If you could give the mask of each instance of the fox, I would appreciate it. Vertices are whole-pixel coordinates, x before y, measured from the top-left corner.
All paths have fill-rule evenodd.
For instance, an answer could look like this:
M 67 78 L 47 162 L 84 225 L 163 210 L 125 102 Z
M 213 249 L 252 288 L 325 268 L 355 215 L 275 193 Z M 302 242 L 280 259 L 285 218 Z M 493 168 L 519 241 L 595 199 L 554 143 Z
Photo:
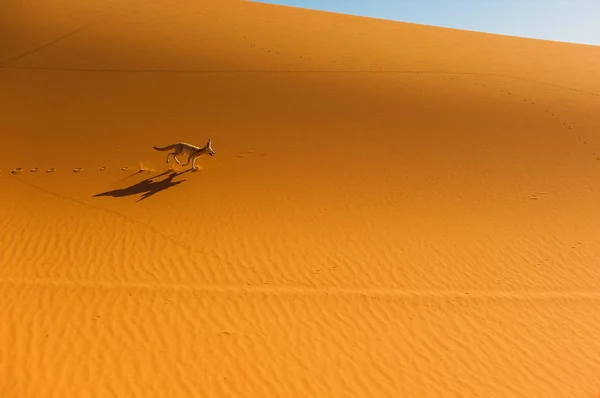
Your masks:
M 163 147 L 152 147 L 158 151 L 165 151 L 172 150 L 174 151 L 167 154 L 166 163 L 169 164 L 169 157 L 172 155 L 176 162 L 181 165 L 180 161 L 178 160 L 177 155 L 184 154 L 188 154 L 188 158 L 186 162 L 181 166 L 187 166 L 191 160 L 192 164 L 192 168 L 195 172 L 198 168 L 195 166 L 195 162 L 198 157 L 204 154 L 207 154 L 211 156 L 215 155 L 215 151 L 211 148 L 211 139 L 208 139 L 207 144 L 203 147 L 198 147 L 187 143 L 181 142 L 176 143 Z

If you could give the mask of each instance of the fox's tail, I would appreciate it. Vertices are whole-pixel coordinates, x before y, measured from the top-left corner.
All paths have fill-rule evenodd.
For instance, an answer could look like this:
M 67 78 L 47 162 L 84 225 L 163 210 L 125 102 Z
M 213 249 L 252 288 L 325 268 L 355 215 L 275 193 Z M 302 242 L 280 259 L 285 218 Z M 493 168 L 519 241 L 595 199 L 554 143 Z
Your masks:
M 153 148 L 156 150 L 161 151 L 166 151 L 174 148 L 176 146 L 174 145 L 168 145 L 170 146 L 162 147 L 158 147 L 154 146 Z

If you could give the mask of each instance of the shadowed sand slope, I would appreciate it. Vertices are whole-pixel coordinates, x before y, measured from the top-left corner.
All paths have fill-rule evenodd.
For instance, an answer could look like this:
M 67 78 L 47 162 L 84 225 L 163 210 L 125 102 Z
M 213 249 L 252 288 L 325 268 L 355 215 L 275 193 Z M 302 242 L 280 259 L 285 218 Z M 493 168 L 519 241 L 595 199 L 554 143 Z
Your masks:
M 600 48 L 473 33 L 230 0 L 200 2 L 56 0 L 6 3 L 0 13 L 11 34 L 0 39 L 1 132 L 0 169 L 0 395 L 4 397 L 165 396 L 246 397 L 593 397 L 600 396 L 599 287 L 600 113 Z M 209 137 L 217 156 L 198 158 L 199 171 L 165 163 L 166 153 L 151 148 L 180 141 L 203 145 Z

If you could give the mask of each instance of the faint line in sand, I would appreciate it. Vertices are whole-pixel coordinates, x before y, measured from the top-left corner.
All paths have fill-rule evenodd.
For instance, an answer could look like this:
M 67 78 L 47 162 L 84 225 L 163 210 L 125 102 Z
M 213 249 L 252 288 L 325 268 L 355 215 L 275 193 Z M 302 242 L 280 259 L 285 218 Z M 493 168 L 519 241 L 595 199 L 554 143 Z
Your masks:
M 51 41 L 41 45 L 21 54 L 11 58 L 6 59 L 0 62 L 0 68 L 10 67 L 9 63 L 10 64 L 21 59 L 26 57 L 32 54 L 40 51 L 45 49 L 66 39 L 99 22 L 101 22 L 109 18 L 111 15 L 107 15 L 99 18 L 97 20 L 93 20 L 76 29 L 61 36 Z
M 185 250 L 191 254 L 200 254 L 209 257 L 215 258 L 223 264 L 231 265 L 230 263 L 225 261 L 215 254 L 209 254 L 201 250 L 195 248 L 190 245 L 186 244 L 167 234 L 160 231 L 156 228 L 144 222 L 135 219 L 117 211 L 99 206 L 77 199 L 43 188 L 17 177 L 11 173 L 11 177 L 24 185 L 60 199 L 68 201 L 99 211 L 114 215 L 123 219 L 132 224 L 140 225 L 146 228 L 156 235 L 161 237 L 165 240 Z
M 362 70 L 358 69 L 354 70 L 306 70 L 262 69 L 219 69 L 213 70 L 191 69 L 107 69 L 81 68 L 57 67 L 33 66 L 9 65 L 0 65 L 0 68 L 24 70 L 33 70 L 67 72 L 94 73 L 135 73 L 140 74 L 144 73 L 153 74 L 233 74 L 237 73 L 260 74 L 352 74 L 418 74 L 465 75 L 496 77 L 506 79 L 513 79 L 529 82 L 600 97 L 600 93 L 593 92 L 548 82 L 522 77 L 495 73 L 475 72 L 430 71 L 420 70 Z
M 79 28 L 75 30 L 37 47 L 12 58 L 7 59 L 1 62 L 0 63 L 0 67 L 6 67 L 10 64 L 27 56 L 40 51 L 72 36 L 80 32 L 84 28 Z
M 172 283 L 155 284 L 140 282 L 118 282 L 74 280 L 20 279 L 0 279 L 0 283 L 36 285 L 43 286 L 59 286 L 85 288 L 137 289 L 150 290 L 203 292 L 228 294 L 266 294 L 312 296 L 345 296 L 376 300 L 395 299 L 415 299 L 419 298 L 453 300 L 586 300 L 600 300 L 600 291 L 565 291 L 561 292 L 541 291 L 531 291 L 527 292 L 519 291 L 489 291 L 425 290 L 334 288 L 321 289 L 309 287 L 294 287 L 287 285 L 276 286 L 271 284 L 267 287 L 248 284 L 244 285 L 218 285 L 206 284 L 200 285 Z M 172 237 L 159 231 L 154 227 L 113 210 L 101 207 L 42 188 L 11 175 L 12 178 L 32 188 L 64 200 L 70 201 L 90 208 L 119 216 L 132 223 L 144 226 L 156 234 L 191 253 L 195 253 L 216 258 L 223 264 L 229 264 L 216 255 L 203 252 Z
M 559 292 L 545 291 L 475 291 L 469 292 L 454 290 L 420 290 L 414 289 L 408 290 L 387 288 L 383 289 L 361 288 L 310 288 L 281 285 L 258 286 L 175 283 L 126 282 L 35 278 L 2 278 L 0 284 L 15 285 L 24 285 L 44 287 L 59 287 L 89 289 L 106 289 L 119 290 L 134 289 L 150 291 L 179 292 L 218 294 L 252 294 L 257 295 L 339 297 L 374 299 L 430 299 L 453 300 L 534 300 L 538 301 L 567 300 L 600 300 L 600 292 L 592 291 L 563 291 Z

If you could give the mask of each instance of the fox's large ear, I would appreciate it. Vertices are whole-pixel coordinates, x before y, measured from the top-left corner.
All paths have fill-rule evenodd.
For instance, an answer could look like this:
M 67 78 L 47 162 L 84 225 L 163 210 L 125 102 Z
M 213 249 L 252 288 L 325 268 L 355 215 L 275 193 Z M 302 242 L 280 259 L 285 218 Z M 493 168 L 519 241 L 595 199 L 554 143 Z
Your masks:
M 207 143 L 207 147 L 210 147 L 211 143 L 211 139 L 209 138 Z

